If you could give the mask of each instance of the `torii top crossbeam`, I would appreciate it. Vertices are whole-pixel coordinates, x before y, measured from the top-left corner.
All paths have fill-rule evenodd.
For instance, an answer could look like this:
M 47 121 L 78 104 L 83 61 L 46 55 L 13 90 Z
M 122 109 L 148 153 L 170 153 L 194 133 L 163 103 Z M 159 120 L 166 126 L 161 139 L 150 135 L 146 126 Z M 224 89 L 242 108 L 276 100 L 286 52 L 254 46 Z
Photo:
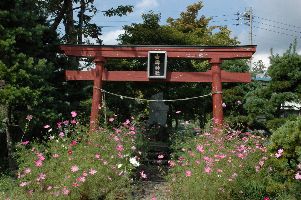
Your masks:
M 138 45 L 61 45 L 60 48 L 67 56 L 88 57 L 93 58 L 96 64 L 96 68 L 90 71 L 74 71 L 66 70 L 66 76 L 67 80 L 93 80 L 94 82 L 93 96 L 91 112 L 90 128 L 95 130 L 98 119 L 98 114 L 101 103 L 101 95 L 102 81 L 142 81 L 146 82 L 153 81 L 184 82 L 212 82 L 213 104 L 213 112 L 214 124 L 221 125 L 223 121 L 222 94 L 222 82 L 251 82 L 251 75 L 248 73 L 243 73 L 227 72 L 220 69 L 220 65 L 224 59 L 232 59 L 251 58 L 256 50 L 256 45 L 236 46 L 184 46 Z M 150 51 L 163 51 L 167 52 L 168 59 L 178 59 L 182 58 L 191 59 L 197 59 L 208 60 L 211 65 L 211 70 L 204 72 L 167 72 L 166 79 L 160 80 L 151 80 L 147 75 L 146 71 L 106 71 L 104 68 L 104 63 L 106 59 L 117 58 L 121 59 L 126 58 L 147 58 Z
M 168 51 L 168 58 L 178 58 L 201 59 L 207 59 L 211 62 L 220 62 L 214 59 L 219 59 L 250 58 L 254 54 L 256 50 L 256 46 L 252 45 L 238 46 L 177 46 L 155 45 L 157 46 L 149 45 L 86 45 L 61 45 L 61 50 L 63 50 L 66 55 L 82 57 L 92 57 L 96 59 L 99 58 L 144 58 L 148 57 L 148 51 Z

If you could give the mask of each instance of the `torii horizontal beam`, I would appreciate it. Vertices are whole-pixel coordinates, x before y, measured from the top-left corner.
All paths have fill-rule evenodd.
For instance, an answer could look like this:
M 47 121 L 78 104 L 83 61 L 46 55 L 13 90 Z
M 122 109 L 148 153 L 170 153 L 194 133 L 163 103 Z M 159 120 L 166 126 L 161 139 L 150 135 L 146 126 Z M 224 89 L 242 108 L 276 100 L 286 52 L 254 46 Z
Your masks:
M 102 81 L 127 81 L 150 82 L 212 82 L 212 71 L 210 70 L 206 72 L 167 72 L 166 79 L 155 80 L 153 79 L 150 80 L 147 76 L 147 71 L 103 71 L 102 76 Z M 249 73 L 229 72 L 221 70 L 221 82 L 242 82 L 247 83 L 251 81 L 251 76 Z M 96 76 L 95 70 L 89 71 L 82 71 L 66 70 L 65 74 L 67 80 L 94 80 Z
M 211 59 L 214 63 L 216 58 L 221 59 L 245 58 L 249 58 L 253 55 L 256 50 L 256 46 L 252 45 L 240 46 L 201 46 L 157 46 L 117 45 L 61 45 L 60 47 L 66 55 L 73 56 L 83 57 L 104 58 L 147 58 L 149 51 L 168 51 L 168 58 L 177 58 L 200 59 Z

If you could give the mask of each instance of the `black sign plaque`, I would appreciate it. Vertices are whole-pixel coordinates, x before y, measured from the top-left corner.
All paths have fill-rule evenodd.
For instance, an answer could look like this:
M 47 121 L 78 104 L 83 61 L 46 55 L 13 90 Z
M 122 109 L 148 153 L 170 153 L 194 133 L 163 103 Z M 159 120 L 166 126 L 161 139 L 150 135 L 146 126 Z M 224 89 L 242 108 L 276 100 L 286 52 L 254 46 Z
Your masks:
M 165 51 L 149 51 L 148 54 L 148 77 L 149 79 L 154 78 L 166 79 L 167 65 L 167 52 Z

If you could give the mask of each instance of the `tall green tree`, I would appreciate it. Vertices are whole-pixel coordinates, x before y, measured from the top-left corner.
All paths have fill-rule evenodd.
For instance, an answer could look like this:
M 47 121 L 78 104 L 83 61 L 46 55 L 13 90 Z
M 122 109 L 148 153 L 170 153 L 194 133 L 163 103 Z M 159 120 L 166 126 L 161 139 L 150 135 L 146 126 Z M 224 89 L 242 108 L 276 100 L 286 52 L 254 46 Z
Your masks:
M 26 122 L 26 115 L 33 115 L 35 122 L 41 123 L 56 116 L 53 108 L 54 102 L 54 88 L 51 80 L 55 71 L 54 64 L 49 60 L 55 60 L 56 56 L 54 45 L 58 43 L 57 34 L 49 29 L 46 17 L 39 7 L 39 1 L 35 0 L 5 0 L 0 2 L 0 79 L 5 80 L 6 85 L 0 91 L 0 103 L 5 106 L 5 111 L 4 122 L 8 148 L 12 148 L 11 144 L 14 138 L 20 140 L 22 133 L 21 129 Z
M 95 6 L 95 0 L 46 0 L 42 2 L 42 7 L 47 14 L 49 15 L 51 23 L 50 26 L 51 30 L 59 32 L 59 26 L 63 24 L 64 30 L 60 33 L 63 35 L 63 39 L 65 43 L 74 44 L 80 44 L 84 43 L 84 39 L 92 38 L 96 40 L 100 45 L 102 42 L 100 38 L 102 29 L 102 26 L 95 23 L 92 20 L 96 13 L 100 11 L 106 16 L 110 17 L 113 16 L 122 16 L 132 12 L 134 7 L 130 5 L 121 5 L 115 8 L 111 8 L 107 10 L 98 10 Z
M 275 56 L 273 53 L 270 57 L 270 62 L 271 64 L 267 72 L 271 79 L 270 81 L 265 84 L 261 84 L 252 91 L 246 96 L 246 103 L 245 107 L 250 117 L 254 123 L 271 130 L 274 130 L 283 124 L 290 117 L 284 117 L 284 111 L 282 108 L 285 102 L 289 102 L 300 103 L 301 91 L 301 56 L 296 51 L 296 43 L 295 41 L 286 52 L 281 55 L 277 54 Z M 264 119 L 263 121 L 259 119 Z M 294 115 L 290 116 L 293 117 Z

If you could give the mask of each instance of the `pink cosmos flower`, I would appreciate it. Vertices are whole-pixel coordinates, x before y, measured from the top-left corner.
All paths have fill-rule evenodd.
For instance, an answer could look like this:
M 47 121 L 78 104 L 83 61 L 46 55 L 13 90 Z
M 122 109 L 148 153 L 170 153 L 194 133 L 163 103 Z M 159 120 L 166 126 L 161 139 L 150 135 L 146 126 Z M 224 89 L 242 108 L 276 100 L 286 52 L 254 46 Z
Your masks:
M 95 154 L 95 158 L 98 159 L 100 159 L 101 155 L 100 157 L 100 154 Z
M 63 124 L 66 126 L 70 123 L 68 122 L 70 121 L 66 120 L 62 122 L 64 123 Z
M 203 153 L 204 151 L 204 149 L 202 145 L 197 145 L 196 149 L 197 149 L 198 152 Z
M 264 160 L 260 160 L 259 163 L 260 166 L 262 167 L 264 164 Z
M 119 151 L 123 151 L 124 150 L 123 145 L 119 144 L 118 146 L 117 144 L 116 150 Z
M 63 138 L 65 136 L 64 132 L 60 132 L 59 135 L 59 137 Z
M 116 134 L 118 134 L 122 132 L 120 129 L 118 129 L 114 128 Z
M 137 133 L 135 131 L 131 131 L 130 130 L 129 135 L 135 135 Z
M 66 188 L 68 187 L 64 187 L 62 190 L 62 194 L 64 195 L 68 195 L 70 192 L 71 191 Z
M 72 121 L 71 119 L 71 124 L 76 124 L 77 122 L 74 118 Z
M 128 125 L 130 122 L 129 118 L 128 120 L 127 118 L 126 121 L 125 120 L 124 125 Z
M 266 198 L 265 196 L 263 200 L 270 200 L 270 199 L 267 195 Z
M 20 187 L 24 187 L 30 184 L 28 183 L 30 182 L 21 182 L 19 185 Z
M 283 149 L 278 149 L 277 153 L 275 153 L 275 157 L 278 158 L 280 158 L 282 155 L 284 151 Z
M 218 155 L 214 155 L 215 159 L 216 158 L 222 159 L 226 157 L 226 155 L 224 154 L 220 154 Z
M 25 174 L 27 174 L 31 173 L 31 169 L 29 168 L 25 168 L 24 171 Z
M 226 106 L 226 104 L 224 103 L 222 103 L 222 107 L 225 108 Z
M 78 143 L 77 142 L 76 140 L 72 140 L 70 145 L 73 146 L 74 146 Z
M 75 165 L 71 167 L 71 171 L 73 172 L 77 172 L 79 169 L 79 167 Z
M 147 177 L 147 175 L 143 172 L 145 171 L 141 171 L 140 174 L 141 178 L 146 179 Z
M 41 172 L 36 180 L 38 181 L 45 180 L 46 176 L 46 174 L 42 173 Z
M 81 176 L 77 178 L 77 181 L 80 182 L 85 182 L 86 180 L 87 179 L 83 176 Z
M 77 116 L 77 114 L 74 110 L 73 112 L 72 110 L 71 115 L 73 118 Z
M 35 161 L 35 166 L 40 167 L 44 164 L 43 163 L 42 160 L 38 159 L 40 160 Z
M 61 127 L 62 123 L 63 122 L 57 122 L 57 128 L 61 128 L 62 126 Z
M 44 127 L 45 129 L 50 128 L 50 125 L 44 125 Z
M 42 153 L 38 153 L 37 156 L 39 159 L 40 160 L 44 161 L 45 159 L 45 158 Z
M 156 200 L 158 199 L 154 196 L 150 199 L 152 200 Z
M 299 170 L 295 175 L 295 179 L 297 180 L 301 180 L 301 175 Z
M 241 153 L 237 154 L 237 158 L 238 157 L 242 159 L 246 156 L 245 155 Z
M 164 155 L 160 154 L 159 156 L 158 154 L 158 159 L 163 159 L 164 157 Z
M 113 122 L 115 120 L 112 116 L 110 119 L 109 117 L 109 122 Z
M 26 120 L 31 121 L 33 117 L 32 115 L 27 115 Z
M 214 160 L 213 159 L 207 156 L 206 155 L 203 159 L 208 163 L 210 163 Z
M 192 173 L 190 170 L 186 170 L 185 172 L 185 176 L 188 177 L 189 177 L 193 174 Z
M 168 163 L 170 167 L 174 167 L 176 164 L 174 161 L 170 160 L 169 159 Z
M 71 185 L 74 187 L 78 187 L 79 185 L 79 184 L 75 182 Z
M 206 166 L 204 169 L 205 173 L 209 173 L 208 174 L 212 172 L 212 169 L 210 167 Z
M 96 170 L 91 168 L 89 172 L 89 174 L 93 175 L 97 173 L 97 171 Z
M 113 140 L 114 138 L 114 142 L 115 140 L 116 142 L 120 141 L 119 137 L 118 136 L 114 136 Z
M 20 143 L 23 145 L 27 145 L 29 142 L 29 141 L 25 141 Z

